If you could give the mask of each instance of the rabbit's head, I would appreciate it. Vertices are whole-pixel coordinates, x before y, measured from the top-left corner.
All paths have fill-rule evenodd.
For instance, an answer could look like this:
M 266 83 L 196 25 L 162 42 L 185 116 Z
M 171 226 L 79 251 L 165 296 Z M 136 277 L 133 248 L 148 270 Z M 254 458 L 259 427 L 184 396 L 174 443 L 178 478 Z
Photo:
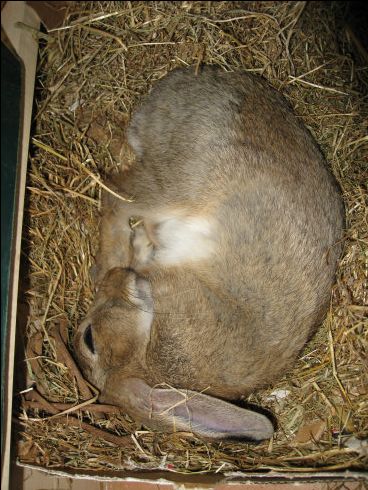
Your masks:
M 165 374 L 156 366 L 147 360 L 147 347 L 151 339 L 159 329 L 160 315 L 154 316 L 154 303 L 150 282 L 130 269 L 114 268 L 107 273 L 101 284 L 90 312 L 79 327 L 75 337 L 75 349 L 79 365 L 87 379 L 100 390 L 100 401 L 120 406 L 136 420 L 150 427 L 166 432 L 177 431 L 193 432 L 202 437 L 213 439 L 241 439 L 257 441 L 271 437 L 273 430 L 272 423 L 262 414 L 244 409 L 217 398 L 201 393 L 169 386 L 161 381 L 165 379 Z M 167 355 L 174 357 L 178 354 L 174 351 Z
M 149 283 L 131 270 L 115 267 L 106 274 L 101 284 L 92 307 L 90 311 L 77 330 L 74 343 L 78 361 L 87 378 L 100 390 L 104 385 L 106 378 L 111 371 L 118 367 L 122 376 L 127 375 L 133 370 L 136 375 L 143 369 L 144 351 L 149 338 L 150 330 L 153 316 L 152 301 Z

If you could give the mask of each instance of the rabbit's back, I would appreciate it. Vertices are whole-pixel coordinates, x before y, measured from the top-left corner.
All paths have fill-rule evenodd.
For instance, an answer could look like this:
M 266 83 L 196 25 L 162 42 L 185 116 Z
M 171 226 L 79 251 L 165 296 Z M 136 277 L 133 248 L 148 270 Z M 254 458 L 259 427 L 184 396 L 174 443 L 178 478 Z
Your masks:
M 243 102 L 243 92 L 225 82 L 221 72 L 207 68 L 197 76 L 191 70 L 183 69 L 177 69 L 155 84 L 150 94 L 139 109 L 134 113 L 129 130 L 130 141 L 138 155 L 149 159 L 156 158 L 171 160 L 173 153 L 189 155 L 196 151 L 198 147 L 204 147 L 209 144 L 215 144 L 231 137 L 231 129 L 234 125 L 233 116 Z
M 206 66 L 196 75 L 194 70 L 186 68 L 173 70 L 167 76 L 155 83 L 150 94 L 133 114 L 128 133 L 129 140 L 138 156 L 150 161 L 158 160 L 163 163 L 169 164 L 178 158 L 180 162 L 192 162 L 195 158 L 200 158 L 203 151 L 216 153 L 218 149 L 232 147 L 236 150 L 244 149 L 248 152 L 257 152 L 264 160 L 268 153 L 275 157 L 279 153 L 285 156 L 290 149 L 292 155 L 298 151 L 304 154 L 309 146 L 307 153 L 311 156 L 316 148 L 310 136 L 296 118 L 283 97 L 262 78 L 245 72 L 227 73 L 215 67 Z
M 140 107 L 133 113 L 128 132 L 129 141 L 144 166 L 142 173 L 148 173 L 161 183 L 164 190 L 160 198 L 174 201 L 184 198 L 197 199 L 206 205 L 213 194 L 218 192 L 235 193 L 237 187 L 243 187 L 259 177 L 268 179 L 269 185 L 279 189 L 281 193 L 289 187 L 298 186 L 302 189 L 308 189 L 312 201 L 317 193 L 326 193 L 328 202 L 331 192 L 336 194 L 336 183 L 327 169 L 319 149 L 308 131 L 295 115 L 284 98 L 262 78 L 245 72 L 228 73 L 216 67 L 204 66 L 196 76 L 193 69 L 186 68 L 173 70 L 167 76 L 155 83 L 151 92 Z M 298 190 L 299 195 L 303 199 L 302 192 Z

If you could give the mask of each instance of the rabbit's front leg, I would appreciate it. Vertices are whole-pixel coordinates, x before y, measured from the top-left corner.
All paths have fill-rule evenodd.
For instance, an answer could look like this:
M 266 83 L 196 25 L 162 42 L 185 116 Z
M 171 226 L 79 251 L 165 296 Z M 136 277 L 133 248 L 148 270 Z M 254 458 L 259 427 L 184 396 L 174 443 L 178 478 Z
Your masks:
M 130 262 L 131 268 L 141 270 L 146 267 L 150 265 L 153 261 L 154 249 L 154 245 L 146 227 L 142 219 L 131 217 L 130 223 L 132 231 L 131 238 L 131 245 L 130 249 L 132 254 Z
M 124 213 L 119 210 L 113 208 L 111 209 L 106 209 L 100 221 L 99 234 L 99 247 L 95 259 L 95 264 L 92 270 L 93 274 L 93 283 L 97 288 L 107 272 L 116 267 L 129 267 L 130 263 L 130 251 L 131 229 L 129 225 L 129 215 Z

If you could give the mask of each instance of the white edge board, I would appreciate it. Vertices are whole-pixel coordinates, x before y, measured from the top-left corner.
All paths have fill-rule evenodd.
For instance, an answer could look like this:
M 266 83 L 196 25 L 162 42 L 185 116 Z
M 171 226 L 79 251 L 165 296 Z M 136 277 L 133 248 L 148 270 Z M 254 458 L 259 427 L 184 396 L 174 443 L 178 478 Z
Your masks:
M 11 426 L 15 341 L 19 272 L 25 191 L 29 144 L 36 69 L 38 50 L 38 41 L 32 31 L 20 27 L 16 24 L 20 22 L 36 30 L 40 28 L 40 19 L 33 9 L 23 1 L 7 1 L 1 12 L 1 26 L 12 46 L 24 64 L 23 97 L 23 105 L 21 109 L 21 117 L 23 114 L 23 121 L 21 125 L 22 132 L 20 141 L 18 177 L 16 193 L 18 200 L 13 223 L 13 233 L 14 239 L 12 255 L 12 269 L 10 273 L 10 281 L 7 342 L 8 350 L 8 361 L 5 367 L 8 376 L 4 396 L 4 411 L 6 415 L 4 427 L 4 442 L 2 460 L 1 488 L 7 490 L 9 485 Z
M 47 468 L 40 466 L 30 464 L 22 463 L 18 461 L 17 466 L 45 473 L 51 476 L 65 477 L 84 480 L 89 480 L 105 482 L 132 482 L 173 485 L 178 489 L 185 487 L 186 483 L 193 485 L 194 481 L 189 478 L 199 476 L 202 482 L 197 486 L 208 486 L 228 484 L 229 485 L 267 483 L 307 483 L 327 481 L 368 481 L 368 473 L 361 471 L 355 471 L 345 470 L 342 472 L 283 472 L 271 471 L 267 473 L 255 473 L 235 472 L 219 474 L 216 482 L 209 481 L 208 484 L 205 482 L 206 476 L 215 477 L 215 473 L 188 474 L 188 482 L 185 481 L 185 475 L 180 474 L 182 482 L 175 481 L 177 473 L 171 472 L 173 476 L 166 478 L 161 476 L 157 478 L 149 476 L 148 469 L 141 477 L 137 471 L 137 476 L 105 476 L 101 473 L 97 472 L 92 474 L 83 473 L 83 469 L 76 474 L 71 470 L 70 472 L 59 469 Z

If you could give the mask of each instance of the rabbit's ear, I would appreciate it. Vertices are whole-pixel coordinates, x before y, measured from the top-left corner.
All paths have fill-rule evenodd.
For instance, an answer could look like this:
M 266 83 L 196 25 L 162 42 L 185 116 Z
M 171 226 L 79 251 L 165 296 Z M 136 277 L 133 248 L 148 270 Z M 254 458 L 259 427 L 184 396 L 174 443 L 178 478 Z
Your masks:
M 200 393 L 192 391 L 171 389 L 151 388 L 142 380 L 137 378 L 129 378 L 124 380 L 120 387 L 125 391 L 121 402 L 124 406 L 129 407 L 132 416 L 137 418 L 144 424 L 166 432 L 182 431 L 194 433 L 201 437 L 213 439 L 232 439 L 252 441 L 259 441 L 270 438 L 273 434 L 274 430 L 272 423 L 267 417 L 259 413 L 244 409 L 219 399 Z

